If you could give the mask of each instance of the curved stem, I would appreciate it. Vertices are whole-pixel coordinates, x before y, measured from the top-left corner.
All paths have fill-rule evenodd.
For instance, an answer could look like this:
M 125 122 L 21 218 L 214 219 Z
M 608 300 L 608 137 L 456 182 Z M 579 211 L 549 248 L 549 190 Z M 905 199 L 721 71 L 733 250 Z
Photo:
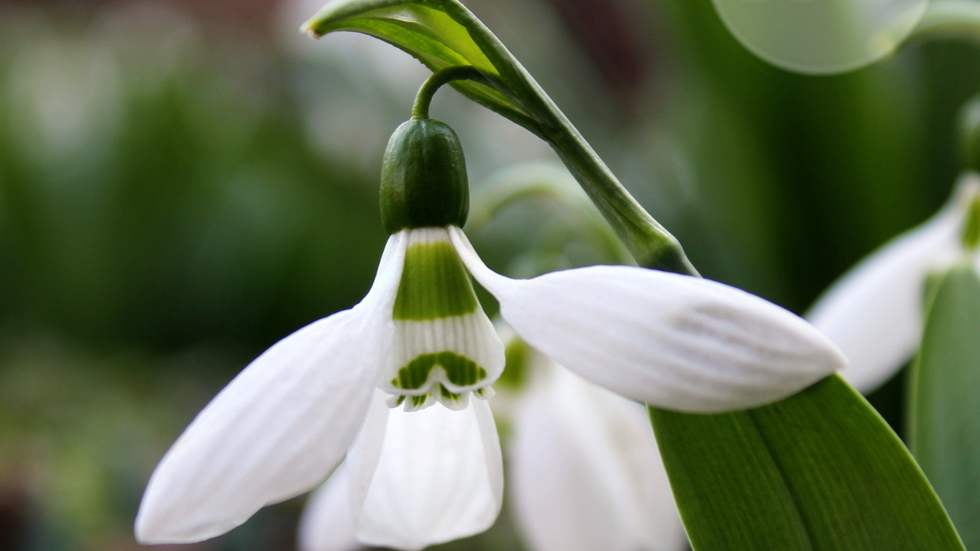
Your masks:
M 956 38 L 975 41 L 980 43 L 980 3 L 973 0 L 932 0 L 921 20 L 909 37 L 909 41 L 921 39 L 944 38 Z
M 479 201 L 473 201 L 480 207 L 471 211 L 468 224 L 472 227 L 479 228 L 505 208 L 514 203 L 535 198 L 551 199 L 563 205 L 569 210 L 580 216 L 587 226 L 587 234 L 601 245 L 607 261 L 618 264 L 631 264 L 630 254 L 613 230 L 595 209 L 593 203 L 587 198 L 567 190 L 546 180 L 540 181 L 534 180 L 491 191 L 483 194 Z
M 482 22 L 457 0 L 448 0 L 442 5 L 447 14 L 466 28 L 473 40 L 491 60 L 506 88 L 527 112 L 534 114 L 536 125 L 527 127 L 550 144 L 625 244 L 640 266 L 698 276 L 697 272 L 686 256 L 680 243 L 642 207 L 620 182 L 574 126 L 527 71 Z
M 412 118 L 419 119 L 429 118 L 429 108 L 432 100 L 437 90 L 444 85 L 456 80 L 473 80 L 494 87 L 494 83 L 485 75 L 473 66 L 454 66 L 435 72 L 426 80 L 418 91 L 412 111 Z

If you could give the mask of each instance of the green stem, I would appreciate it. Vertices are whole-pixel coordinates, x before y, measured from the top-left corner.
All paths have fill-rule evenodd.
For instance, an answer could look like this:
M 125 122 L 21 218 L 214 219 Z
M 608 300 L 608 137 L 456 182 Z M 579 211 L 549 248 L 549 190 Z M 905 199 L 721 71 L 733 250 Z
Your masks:
M 944 38 L 955 38 L 975 41 L 980 43 L 980 3 L 972 0 L 933 0 L 929 5 L 923 17 L 909 37 L 909 41 L 921 39 Z
M 455 1 L 447 1 L 442 6 L 452 18 L 469 30 L 471 38 L 494 63 L 507 90 L 523 106 L 525 113 L 534 113 L 534 125 L 529 125 L 515 119 L 519 124 L 523 124 L 551 145 L 631 252 L 640 266 L 691 275 L 698 275 L 676 238 L 655 220 L 627 191 L 572 124 L 516 58 L 501 44 L 487 27 L 461 4 Z
M 419 119 L 429 118 L 429 108 L 434 95 L 441 86 L 456 80 L 473 80 L 494 87 L 494 83 L 485 75 L 473 66 L 454 66 L 435 72 L 429 77 L 418 91 L 412 112 L 412 118 Z

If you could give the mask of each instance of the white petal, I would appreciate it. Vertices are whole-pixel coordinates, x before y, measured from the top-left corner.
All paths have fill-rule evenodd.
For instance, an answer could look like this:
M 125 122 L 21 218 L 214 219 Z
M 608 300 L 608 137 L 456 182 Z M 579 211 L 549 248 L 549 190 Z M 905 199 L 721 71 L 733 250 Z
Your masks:
M 345 464 L 342 463 L 329 478 L 326 483 L 313 493 L 307 503 L 299 523 L 298 540 L 299 551 L 356 551 L 366 548 L 357 542 L 348 494 L 349 482 Z
M 484 266 L 460 230 L 453 228 L 454 243 L 472 275 L 500 301 L 501 315 L 527 343 L 586 379 L 632 399 L 667 409 L 709 413 L 754 407 L 785 398 L 841 368 L 847 361 L 832 343 L 804 320 L 765 300 L 735 288 L 703 279 L 629 266 L 599 266 L 554 272 L 528 280 L 513 280 L 494 273 Z
M 670 551 L 687 549 L 687 541 L 644 406 L 588 383 L 557 366 L 552 366 L 529 391 L 518 413 L 511 455 L 510 486 L 518 524 L 532 551 Z
M 503 346 L 491 322 L 480 306 L 464 266 L 460 263 L 446 228 L 420 228 L 406 231 L 406 265 L 415 265 L 406 269 L 402 285 L 408 284 L 404 302 L 417 305 L 462 304 L 472 305 L 474 309 L 467 311 L 466 307 L 437 314 L 431 312 L 420 318 L 396 319 L 393 351 L 384 368 L 384 379 L 380 386 L 391 394 L 407 396 L 424 396 L 429 393 L 443 399 L 440 386 L 452 394 L 464 394 L 463 400 L 444 399 L 454 409 L 465 408 L 465 393 L 489 386 L 503 371 L 505 360 Z M 433 245 L 451 255 L 431 255 Z M 406 401 L 406 408 L 413 409 L 412 401 Z
M 487 387 L 499 377 L 505 365 L 504 347 L 492 323 L 479 306 L 477 311 L 471 314 L 426 321 L 395 321 L 396 336 L 394 349 L 386 369 L 382 388 L 393 394 L 417 396 L 437 392 L 440 384 L 453 393 L 461 393 Z M 392 384 L 399 379 L 399 371 L 420 356 L 443 353 L 447 350 L 473 362 L 487 373 L 468 384 L 457 384 L 451 381 L 445 368 L 438 366 L 432 369 L 427 379 L 415 389 Z
M 279 342 L 253 361 L 200 413 L 163 458 L 149 481 L 136 521 L 136 538 L 143 543 L 180 543 L 198 541 L 220 535 L 244 522 L 259 508 L 303 493 L 322 481 L 342 458 L 361 427 L 393 329 L 389 316 L 381 315 L 391 304 L 399 276 L 404 248 L 393 236 L 386 251 L 373 288 L 362 304 L 304 327 Z
M 954 199 L 934 217 L 922 225 L 894 239 L 863 260 L 832 285 L 813 305 L 806 317 L 840 347 L 850 361 L 850 365 L 840 374 L 861 392 L 871 392 L 890 378 L 916 351 L 921 337 L 924 287 L 928 273 L 950 267 L 960 253 L 959 236 L 969 202 L 977 192 L 978 183 L 975 175 L 962 181 Z
M 406 412 L 400 408 L 390 410 L 381 454 L 362 509 L 356 521 L 358 537 L 363 543 L 400 549 L 415 550 L 434 544 L 474 535 L 490 527 L 498 515 L 502 499 L 502 467 L 499 444 L 493 419 L 486 401 L 474 397 L 463 411 L 452 411 L 439 404 L 420 411 Z
M 361 430 L 347 454 L 346 463 L 348 467 L 350 485 L 349 492 L 350 507 L 355 523 L 364 505 L 368 491 L 377 469 L 384 443 L 388 425 L 388 420 L 391 409 L 387 404 L 389 395 L 381 390 L 375 390 L 365 421 Z

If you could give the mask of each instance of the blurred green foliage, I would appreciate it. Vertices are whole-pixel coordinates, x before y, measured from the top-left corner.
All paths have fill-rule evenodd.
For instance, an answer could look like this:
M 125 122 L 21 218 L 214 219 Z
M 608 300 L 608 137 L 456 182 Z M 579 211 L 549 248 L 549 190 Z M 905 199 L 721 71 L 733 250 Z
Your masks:
M 263 52 L 231 43 L 210 44 L 190 35 L 164 55 L 154 48 L 126 42 L 139 40 L 141 21 L 113 23 L 135 27 L 78 34 L 36 24 L 37 29 L 3 56 L 0 96 L 6 99 L 0 112 L 0 180 L 3 192 L 5 303 L 2 320 L 51 329 L 107 346 L 130 344 L 168 351 L 207 339 L 226 338 L 243 342 L 269 343 L 296 326 L 353 303 L 368 286 L 384 236 L 377 223 L 376 191 L 340 161 L 320 158 L 308 146 L 298 111 L 285 86 L 287 69 Z M 157 29 L 164 40 L 177 41 L 191 29 Z

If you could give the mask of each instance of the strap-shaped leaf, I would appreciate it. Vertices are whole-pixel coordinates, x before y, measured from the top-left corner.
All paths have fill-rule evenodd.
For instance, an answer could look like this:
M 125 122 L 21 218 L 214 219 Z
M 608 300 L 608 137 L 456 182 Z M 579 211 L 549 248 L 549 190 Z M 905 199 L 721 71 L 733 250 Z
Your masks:
M 754 551 L 759 549 L 802 550 L 879 551 L 954 550 L 964 549 L 937 496 L 897 436 L 862 397 L 836 374 L 782 402 L 743 412 L 705 416 L 650 410 L 663 458 L 691 541 L 696 550 Z
M 625 189 L 575 128 L 526 70 L 482 22 L 457 0 L 333 0 L 303 26 L 315 38 L 334 31 L 354 31 L 377 37 L 411 54 L 434 71 L 460 65 L 476 67 L 495 86 L 469 81 L 455 81 L 453 86 L 468 97 L 523 126 L 549 143 L 589 195 L 641 265 L 683 273 L 696 273 L 676 239 L 649 215 Z
M 980 550 L 980 338 L 980 279 L 972 265 L 964 264 L 953 269 L 935 283 L 928 311 L 921 349 L 914 365 L 911 389 L 910 446 L 924 471 L 943 500 L 967 547 Z

